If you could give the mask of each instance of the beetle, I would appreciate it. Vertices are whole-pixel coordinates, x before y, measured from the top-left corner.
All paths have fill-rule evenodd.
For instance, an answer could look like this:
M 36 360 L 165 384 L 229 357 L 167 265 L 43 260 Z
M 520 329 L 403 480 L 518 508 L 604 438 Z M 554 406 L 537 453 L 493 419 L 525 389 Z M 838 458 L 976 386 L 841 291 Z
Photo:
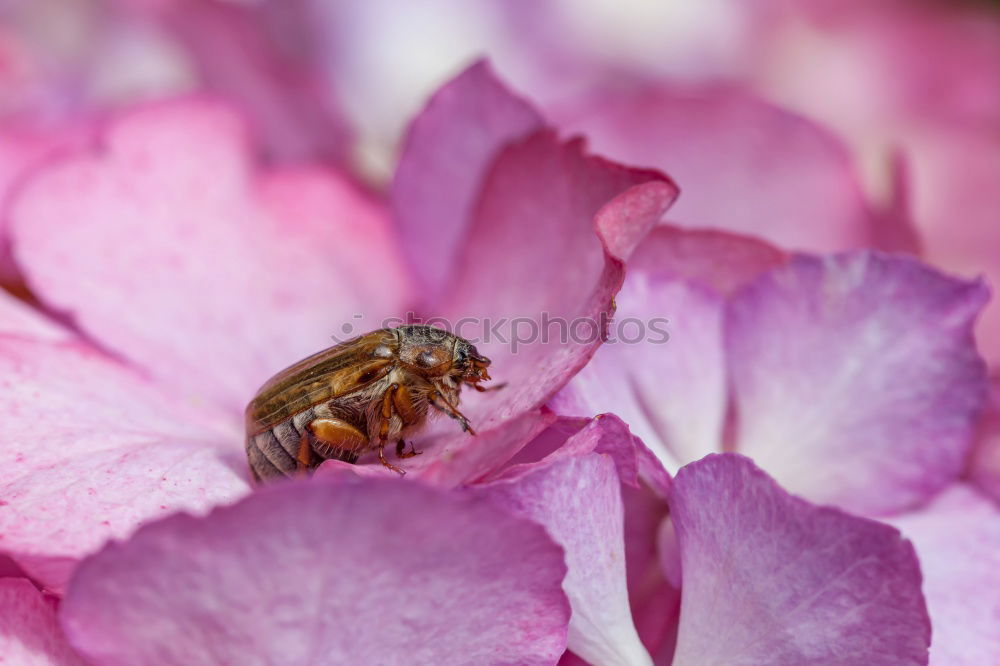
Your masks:
M 318 466 L 324 459 L 338 459 L 354 464 L 362 454 L 375 449 L 382 465 L 401 474 L 405 472 L 385 459 L 384 446 L 395 440 L 397 457 L 404 459 L 423 453 L 415 450 L 405 451 L 405 437 L 415 434 L 425 423 L 432 407 L 457 420 L 464 431 L 475 434 L 467 419 L 457 408 L 461 386 L 467 384 L 479 391 L 490 390 L 479 383 L 491 379 L 486 369 L 491 363 L 470 342 L 443 329 L 424 325 L 409 325 L 376 330 L 321 351 L 279 372 L 261 387 L 246 408 L 246 450 L 251 471 L 256 481 L 299 474 Z

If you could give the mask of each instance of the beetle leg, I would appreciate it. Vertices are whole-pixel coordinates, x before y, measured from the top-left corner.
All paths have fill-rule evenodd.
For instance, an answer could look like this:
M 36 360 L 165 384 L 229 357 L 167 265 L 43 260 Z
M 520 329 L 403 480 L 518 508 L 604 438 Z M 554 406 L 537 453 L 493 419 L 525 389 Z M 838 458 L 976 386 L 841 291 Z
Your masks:
M 397 383 L 392 383 L 383 395 L 381 410 L 381 420 L 379 428 L 378 443 L 378 454 L 381 464 L 401 475 L 405 475 L 405 471 L 388 462 L 384 454 L 384 449 L 388 437 L 389 425 L 393 410 L 395 397 L 400 388 Z
M 411 441 L 411 452 L 404 452 L 406 442 L 402 439 L 398 439 L 396 447 L 396 456 L 403 459 L 413 457 L 417 455 L 421 455 L 424 451 L 417 451 Z
M 297 469 L 300 473 L 310 468 L 311 458 L 311 448 L 308 433 L 303 432 L 300 438 L 298 451 L 296 457 Z
M 504 382 L 502 383 L 488 387 L 484 387 L 479 384 L 472 383 L 471 385 L 477 392 L 488 392 L 503 389 L 508 383 Z
M 441 411 L 447 414 L 452 418 L 458 421 L 463 430 L 471 435 L 476 435 L 468 420 L 455 406 L 451 404 L 439 390 L 436 389 L 431 392 L 430 396 L 431 404 Z
M 334 454 L 343 459 L 348 453 L 354 457 L 366 448 L 369 442 L 369 438 L 354 426 L 346 421 L 330 417 L 332 418 L 317 418 L 311 421 L 306 427 L 309 433 L 319 442 L 332 449 Z M 301 444 L 297 461 L 301 465 L 309 466 L 311 451 L 307 450 L 305 454 L 307 458 L 303 459 Z M 303 440 L 308 444 L 307 434 L 303 433 Z

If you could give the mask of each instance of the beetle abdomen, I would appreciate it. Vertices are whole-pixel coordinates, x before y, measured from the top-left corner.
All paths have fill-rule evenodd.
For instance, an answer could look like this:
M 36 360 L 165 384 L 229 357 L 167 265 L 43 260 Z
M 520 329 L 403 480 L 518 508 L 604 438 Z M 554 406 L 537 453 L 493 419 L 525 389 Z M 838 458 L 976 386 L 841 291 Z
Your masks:
M 320 441 L 308 434 L 307 425 L 317 418 L 329 416 L 329 410 L 315 407 L 303 411 L 290 418 L 276 424 L 271 428 L 247 437 L 246 450 L 251 469 L 256 480 L 261 480 L 294 475 L 300 466 L 297 460 L 303 434 L 307 435 L 311 450 L 311 467 L 315 467 L 324 459 L 337 459 L 352 463 L 356 462 L 362 452 L 357 450 L 341 449 Z

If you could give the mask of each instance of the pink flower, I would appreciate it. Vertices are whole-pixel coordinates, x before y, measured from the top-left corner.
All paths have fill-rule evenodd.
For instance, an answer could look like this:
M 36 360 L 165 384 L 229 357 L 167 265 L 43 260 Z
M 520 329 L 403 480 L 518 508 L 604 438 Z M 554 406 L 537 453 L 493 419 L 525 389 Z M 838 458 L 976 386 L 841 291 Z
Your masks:
M 865 193 L 852 153 L 834 134 L 731 85 L 658 83 L 611 93 L 603 85 L 545 107 L 561 131 L 583 131 L 602 154 L 666 169 L 685 191 L 657 170 L 628 167 L 590 154 L 581 139 L 563 139 L 532 104 L 511 94 L 484 63 L 474 64 L 437 91 L 409 127 L 388 196 L 367 192 L 331 164 L 345 159 L 343 129 L 320 77 L 339 84 L 345 55 L 327 43 L 294 40 L 340 15 L 309 3 L 256 7 L 165 0 L 119 3 L 111 25 L 156 26 L 196 61 L 200 84 L 238 103 L 193 96 L 129 107 L 94 125 L 79 115 L 101 105 L 86 99 L 69 114 L 71 129 L 32 128 L 39 140 L 21 144 L 0 131 L 0 219 L 27 302 L 0 297 L 0 591 L 0 655 L 46 664 L 436 663 L 756 664 L 977 664 L 997 652 L 999 515 L 966 477 L 990 487 L 991 448 L 973 449 L 989 385 L 971 330 L 988 297 L 983 283 L 952 278 L 914 259 L 858 249 L 905 246 L 914 236 L 905 206 L 887 206 Z M 471 438 L 442 421 L 423 436 L 402 480 L 373 462 L 326 461 L 313 477 L 250 491 L 242 442 L 241 409 L 263 379 L 296 359 L 408 311 L 452 321 L 597 321 L 596 334 L 579 340 L 477 341 L 506 388 L 462 403 L 480 434 Z M 623 343 L 629 318 L 642 324 L 664 319 L 670 339 L 659 345 Z M 764 28 L 751 16 L 745 35 Z M 552 46 L 541 28 L 531 38 Z

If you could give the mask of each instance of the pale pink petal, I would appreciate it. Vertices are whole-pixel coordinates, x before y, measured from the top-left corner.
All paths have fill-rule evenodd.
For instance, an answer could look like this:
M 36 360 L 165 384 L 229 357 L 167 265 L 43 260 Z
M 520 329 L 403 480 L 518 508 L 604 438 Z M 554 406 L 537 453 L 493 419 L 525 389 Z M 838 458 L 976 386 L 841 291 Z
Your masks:
M 449 289 L 448 279 L 453 274 L 483 181 L 492 163 L 507 144 L 544 126 L 542 118 L 527 102 L 512 94 L 494 74 L 488 63 L 480 60 L 438 90 L 409 127 L 392 185 L 392 205 L 410 261 L 429 299 Z
M 0 334 L 20 336 L 41 340 L 62 341 L 73 339 L 74 335 L 71 331 L 26 302 L 13 296 L 8 292 L 0 289 Z
M 626 584 L 621 485 L 614 461 L 609 455 L 591 454 L 563 457 L 546 466 L 515 477 L 478 486 L 473 491 L 512 512 L 540 523 L 565 550 L 568 570 L 564 586 L 573 611 L 569 625 L 568 648 L 591 663 L 608 665 L 653 664 L 640 640 L 632 621 Z
M 921 575 L 913 547 L 891 527 L 830 508 L 817 507 L 788 494 L 744 457 L 717 453 L 682 469 L 675 478 L 670 504 L 682 560 L 683 582 L 679 633 L 673 666 L 704 666 L 708 664 L 790 666 L 902 666 L 926 664 L 931 631 L 920 587 Z
M 610 342 L 601 347 L 588 365 L 549 403 L 560 414 L 587 414 L 609 411 L 623 417 L 670 471 L 711 452 L 721 450 L 727 397 L 723 343 L 724 296 L 769 269 L 786 261 L 784 253 L 754 238 L 710 230 L 686 230 L 664 225 L 653 230 L 640 244 L 629 261 L 626 281 L 616 299 L 617 309 Z
M 22 578 L 1 578 L 0 583 L 0 663 L 11 666 L 84 666 L 84 662 L 70 647 L 57 623 L 54 603 L 46 599 L 31 582 Z
M 99 548 L 107 538 L 129 535 L 141 522 L 181 509 L 199 511 L 242 495 L 248 490 L 240 432 L 164 393 L 126 367 L 79 343 L 56 344 L 0 337 L 0 487 L 0 549 L 15 559 L 32 577 L 54 588 L 64 584 L 77 559 Z
M 935 498 L 933 502 L 919 511 L 894 518 L 891 522 L 913 541 L 924 576 L 924 592 L 934 631 L 931 647 L 931 664 L 938 666 L 978 666 L 991 663 L 1000 653 L 1000 512 L 995 505 L 969 487 L 956 484 Z
M 688 227 L 709 227 L 758 235 L 792 249 L 827 251 L 858 247 L 866 243 L 869 213 L 847 150 L 834 135 L 807 120 L 770 105 L 749 94 L 728 88 L 681 87 L 636 84 L 633 91 L 605 90 L 585 98 L 557 116 L 565 129 L 586 134 L 597 151 L 624 162 L 661 168 L 674 178 L 684 194 L 668 216 L 669 221 Z
M 597 352 L 594 357 L 550 403 L 558 413 L 580 415 L 611 411 L 625 420 L 636 435 L 646 443 L 670 472 L 674 472 L 685 463 L 721 449 L 727 395 L 722 323 L 724 308 L 724 298 L 709 288 L 673 278 L 667 263 L 657 267 L 639 267 L 630 271 L 622 290 L 616 298 L 617 310 L 611 337 Z
M 832 503 L 865 514 L 887 514 L 925 501 L 959 474 L 971 444 L 974 419 L 985 401 L 986 371 L 972 341 L 971 324 L 988 296 L 983 285 L 947 277 L 912 259 L 865 252 L 822 259 L 803 255 L 757 280 L 733 297 L 727 318 L 727 357 L 731 373 L 737 423 L 736 449 L 750 456 L 790 490 L 817 502 Z
M 489 425 L 543 404 L 585 364 L 601 342 L 613 310 L 613 298 L 623 282 L 625 259 L 673 200 L 677 191 L 671 182 L 655 172 L 629 169 L 583 153 L 581 142 L 561 143 L 547 130 L 507 148 L 497 160 L 486 182 L 460 255 L 461 261 L 449 295 L 434 312 L 445 316 L 457 333 L 472 340 L 493 362 L 489 374 L 508 385 L 499 392 L 473 396 L 465 413 L 479 417 L 476 425 Z
M 553 664 L 564 650 L 569 609 L 560 585 L 566 570 L 561 551 L 540 527 L 488 504 L 403 481 L 358 480 L 350 482 L 279 483 L 204 518 L 175 516 L 142 529 L 127 543 L 111 545 L 82 565 L 63 602 L 62 623 L 73 645 L 97 666 L 148 664 L 185 666 L 264 663 L 317 666 L 340 664 Z
M 980 666 L 993 663 L 1000 653 L 1000 509 L 970 488 L 955 484 L 918 512 L 903 515 L 891 520 L 915 544 L 924 578 L 924 588 L 933 628 L 930 663 L 935 666 Z
M 383 211 L 334 174 L 312 170 L 255 173 L 241 122 L 226 108 L 195 99 L 147 106 L 126 114 L 106 128 L 102 152 L 67 159 L 39 173 L 16 201 L 12 219 L 16 255 L 34 288 L 48 305 L 70 312 L 85 331 L 175 388 L 187 399 L 220 404 L 238 416 L 258 385 L 278 370 L 349 335 L 359 333 L 401 306 L 405 282 Z

